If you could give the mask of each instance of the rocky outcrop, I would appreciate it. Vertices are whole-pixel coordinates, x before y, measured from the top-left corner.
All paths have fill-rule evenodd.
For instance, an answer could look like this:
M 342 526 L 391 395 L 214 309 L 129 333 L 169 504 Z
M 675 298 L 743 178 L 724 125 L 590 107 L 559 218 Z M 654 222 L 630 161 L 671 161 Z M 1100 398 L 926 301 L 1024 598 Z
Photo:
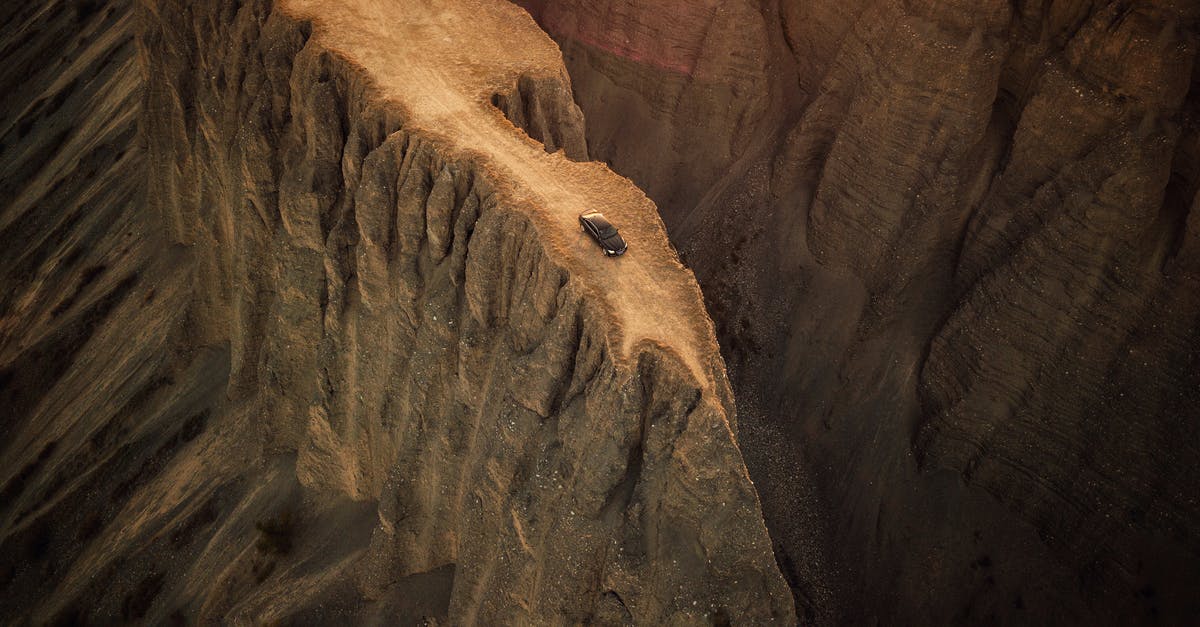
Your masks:
M 500 2 L 424 3 L 219 2 L 141 3 L 75 9 L 55 2 L 20 14 L 20 21 L 50 20 L 37 33 L 63 33 L 77 16 L 89 41 L 73 60 L 81 79 L 36 80 L 3 100 L 19 127 L 48 116 L 50 128 L 6 133 L 5 162 L 32 168 L 29 178 L 4 177 L 5 190 L 3 238 L 17 245 L 1 329 L 5 443 L 0 616 L 14 622 L 200 621 L 539 623 L 792 622 L 794 616 L 735 437 L 734 410 L 720 355 L 694 279 L 678 262 L 652 205 L 635 187 L 598 164 L 570 162 L 585 155 L 580 120 L 556 49 L 520 10 Z M 597 206 L 617 219 L 633 246 L 621 260 L 604 260 L 573 224 L 581 206 Z M 23 28 L 5 31 L 4 45 L 32 52 Z M 56 120 L 76 127 L 69 141 L 43 139 Z M 58 176 L 63 202 L 46 195 Z M 21 104 L 44 95 L 60 105 Z
M 565 69 L 561 68 L 559 73 L 548 76 L 521 75 L 509 89 L 493 94 L 491 101 L 513 124 L 544 145 L 547 151 L 552 153 L 562 149 L 568 158 L 578 161 L 587 160 L 588 156 L 582 114 L 572 98 L 569 78 L 565 74 Z
M 597 43 L 587 34 L 653 30 L 659 14 L 618 0 L 590 8 L 523 2 L 562 46 L 588 125 L 588 147 L 642 186 L 661 204 L 674 241 L 702 284 L 731 373 L 742 419 L 741 439 L 782 564 L 802 615 L 868 622 L 1181 620 L 1195 614 L 1197 521 L 1195 453 L 1199 415 L 1196 259 L 1189 245 L 1197 193 L 1198 19 L 1193 2 L 789 2 L 758 2 L 759 26 L 725 21 L 752 48 L 765 49 L 766 81 L 751 95 L 716 90 L 686 94 L 676 109 L 740 110 L 764 103 L 760 126 L 744 128 L 746 150 L 732 153 L 684 116 L 663 112 L 654 132 L 688 134 L 696 144 L 665 158 L 705 172 L 717 161 L 726 173 L 683 195 L 668 191 L 670 176 L 642 168 L 642 159 L 660 159 L 658 146 L 642 147 L 647 131 L 624 133 L 604 107 L 654 106 L 669 71 Z M 817 509 L 829 517 L 823 541 L 811 537 L 812 522 L 792 513 Z M 628 90 L 620 63 L 634 63 L 647 79 Z

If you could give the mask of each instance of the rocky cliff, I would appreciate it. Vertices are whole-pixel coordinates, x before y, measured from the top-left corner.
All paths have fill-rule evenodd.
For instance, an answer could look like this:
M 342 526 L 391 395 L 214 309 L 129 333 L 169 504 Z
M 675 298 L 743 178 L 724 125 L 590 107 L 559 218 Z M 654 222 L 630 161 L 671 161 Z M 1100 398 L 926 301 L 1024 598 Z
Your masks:
M 1135 622 L 1196 616 L 1200 476 L 1193 464 L 1200 438 L 1200 314 L 1197 236 L 1200 14 L 1195 2 L 933 2 L 905 0 L 711 2 L 670 15 L 629 0 L 522 2 L 561 46 L 587 121 L 588 149 L 645 188 L 660 205 L 673 239 L 700 281 L 728 363 L 742 416 L 741 437 L 774 540 L 802 616 L 865 622 L 1034 621 Z M 648 112 L 625 131 L 628 110 Z M 795 513 L 822 510 L 822 522 Z M 697 110 L 725 113 L 695 119 Z
M 1 227 L 4 287 L 0 313 L 0 392 L 3 396 L 3 499 L 0 503 L 0 614 L 6 622 L 412 622 L 788 623 L 795 618 L 737 443 L 732 396 L 697 284 L 676 258 L 654 206 L 635 186 L 585 157 L 584 126 L 557 49 L 521 10 L 499 1 L 326 3 L 313 0 L 32 4 L 4 8 Z M 632 249 L 620 260 L 605 259 L 574 224 L 581 208 L 601 208 L 622 227 Z

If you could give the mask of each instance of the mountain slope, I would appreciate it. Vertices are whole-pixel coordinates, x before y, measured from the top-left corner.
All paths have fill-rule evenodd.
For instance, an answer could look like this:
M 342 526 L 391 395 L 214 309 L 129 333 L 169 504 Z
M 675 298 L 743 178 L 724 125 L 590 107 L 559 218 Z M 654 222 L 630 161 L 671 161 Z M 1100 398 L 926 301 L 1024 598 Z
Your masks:
M 1199 294 L 1195 237 L 1200 111 L 1200 16 L 1195 2 L 937 2 L 906 0 L 696 2 L 675 13 L 627 0 L 594 2 L 519 0 L 560 45 L 585 115 L 589 153 L 632 179 L 660 204 L 673 241 L 701 282 L 738 398 L 742 443 L 778 553 L 802 615 L 860 622 L 1133 622 L 1155 618 L 1183 620 L 1196 614 L 1200 474 L 1190 462 L 1200 441 Z
M 5 588 L 0 615 L 12 622 L 202 621 L 537 622 L 793 621 L 794 617 L 736 441 L 732 397 L 695 279 L 678 262 L 653 205 L 636 187 L 597 164 L 573 162 L 585 154 L 582 123 L 556 48 L 521 11 L 501 2 L 225 2 L 113 4 L 87 16 L 90 42 L 73 63 L 112 58 L 121 71 L 87 72 L 66 93 L 60 124 L 104 147 L 100 166 L 77 160 L 76 144 L 28 132 L 4 150 L 45 175 L 4 179 L 5 189 L 26 186 L 3 204 L 6 235 L 28 267 L 6 278 L 20 296 L 4 313 L 5 491 L 0 521 Z M 15 50 L 54 49 L 79 8 L 51 1 L 28 9 L 3 43 Z M 574 217 L 584 208 L 604 209 L 632 242 L 627 256 L 607 260 L 578 230 Z M 72 198 L 91 199 L 98 189 L 119 189 L 82 219 L 44 194 L 56 171 L 66 173 Z M 3 109 L 36 121 L 29 101 L 55 89 L 32 84 L 5 97 Z M 38 147 L 49 155 L 41 166 L 27 158 Z

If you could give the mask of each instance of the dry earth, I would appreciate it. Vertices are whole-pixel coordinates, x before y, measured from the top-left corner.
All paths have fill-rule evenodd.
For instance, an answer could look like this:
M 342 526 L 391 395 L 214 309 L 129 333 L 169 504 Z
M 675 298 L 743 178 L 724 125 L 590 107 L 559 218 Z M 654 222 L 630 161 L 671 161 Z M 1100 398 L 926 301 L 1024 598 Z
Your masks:
M 629 181 L 585 158 L 583 127 L 558 50 L 524 11 L 499 0 L 376 2 L 44 2 L 3 8 L 3 190 L 0 231 L 5 258 L 0 333 L 4 498 L 0 506 L 0 619 L 7 623 L 180 622 L 718 623 L 794 622 L 794 611 L 736 441 L 732 396 L 698 286 L 674 254 L 654 205 Z M 621 227 L 632 247 L 621 259 L 608 259 L 579 232 L 575 216 L 584 209 L 604 209 Z
M 1191 0 L 815 0 L 555 0 L 200 0 L 49 0 L 0 4 L 0 506 L 0 621 L 7 623 L 512 623 L 1187 624 L 1200 612 L 1200 210 L 1200 5 Z M 625 257 L 607 260 L 576 228 L 582 209 L 603 209 L 632 243 Z

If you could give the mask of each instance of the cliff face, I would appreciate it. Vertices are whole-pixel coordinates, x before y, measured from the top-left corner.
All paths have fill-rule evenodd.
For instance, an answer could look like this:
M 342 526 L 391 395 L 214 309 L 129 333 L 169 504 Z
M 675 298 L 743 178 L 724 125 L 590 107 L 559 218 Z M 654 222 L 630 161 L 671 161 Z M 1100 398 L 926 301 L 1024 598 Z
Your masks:
M 3 84 L 23 86 L 5 96 L 3 241 L 10 243 L 1 334 L 4 441 L 0 615 L 8 621 L 411 621 L 430 618 L 460 622 L 790 622 L 794 616 L 736 440 L 732 396 L 697 284 L 676 259 L 652 203 L 637 189 L 599 164 L 571 162 L 586 155 L 582 121 L 556 48 L 520 10 L 505 4 L 212 2 L 11 7 L 2 43 L 21 54 Z M 620 224 L 632 247 L 620 260 L 605 260 L 574 224 L 582 208 L 601 208 Z M 22 77 L 51 51 L 63 51 L 68 72 L 54 66 Z M 82 23 L 79 51 L 48 36 Z
M 813 616 L 941 622 L 964 619 L 1133 621 L 1196 615 L 1200 475 L 1193 466 L 1200 425 L 1200 312 L 1195 205 L 1200 182 L 1197 5 L 1180 2 L 761 2 L 745 17 L 741 3 L 720 3 L 711 14 L 765 57 L 765 93 L 734 92 L 752 73 L 715 75 L 729 90 L 688 93 L 654 117 L 655 133 L 688 137 L 672 144 L 675 161 L 728 173 L 680 195 L 641 162 L 658 151 L 604 110 L 657 106 L 672 72 L 599 40 L 596 34 L 661 32 L 661 15 L 629 1 L 601 3 L 524 3 L 561 46 L 588 123 L 588 148 L 644 187 L 660 204 L 674 241 L 702 284 L 730 369 L 742 419 L 741 439 L 780 558 L 800 608 Z M 744 151 L 731 151 L 679 110 L 737 110 L 764 109 L 761 126 L 738 130 Z M 791 514 L 812 502 L 823 504 L 829 520 L 824 542 L 813 542 L 810 521 Z M 834 583 L 839 600 L 821 598 L 820 583 L 829 561 L 847 575 Z M 705 32 L 705 19 L 679 19 L 674 31 Z M 629 87 L 627 63 L 647 78 Z

